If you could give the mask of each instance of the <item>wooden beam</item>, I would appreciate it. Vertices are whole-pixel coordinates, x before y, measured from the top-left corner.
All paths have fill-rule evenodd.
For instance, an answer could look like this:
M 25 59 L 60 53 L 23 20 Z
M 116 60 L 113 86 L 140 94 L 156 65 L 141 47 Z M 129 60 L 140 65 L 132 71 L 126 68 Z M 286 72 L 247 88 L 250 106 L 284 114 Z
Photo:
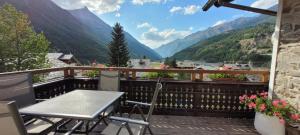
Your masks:
M 236 4 L 228 3 L 229 2 L 224 2 L 221 0 L 219 0 L 219 4 L 222 6 L 236 9 L 248 11 L 253 12 L 264 14 L 273 16 L 277 16 L 277 12 L 275 11 L 268 10 L 256 8 L 251 7 L 247 6 L 240 5 Z

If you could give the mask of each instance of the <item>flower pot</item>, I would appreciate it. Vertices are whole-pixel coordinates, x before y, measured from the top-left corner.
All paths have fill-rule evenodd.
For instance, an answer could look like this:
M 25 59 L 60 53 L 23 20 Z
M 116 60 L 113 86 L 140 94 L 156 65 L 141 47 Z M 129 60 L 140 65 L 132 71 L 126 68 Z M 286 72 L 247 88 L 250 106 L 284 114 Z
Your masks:
M 256 131 L 262 135 L 285 135 L 285 125 L 280 123 L 278 118 L 274 116 L 268 116 L 264 114 L 257 112 L 255 116 L 254 124 Z

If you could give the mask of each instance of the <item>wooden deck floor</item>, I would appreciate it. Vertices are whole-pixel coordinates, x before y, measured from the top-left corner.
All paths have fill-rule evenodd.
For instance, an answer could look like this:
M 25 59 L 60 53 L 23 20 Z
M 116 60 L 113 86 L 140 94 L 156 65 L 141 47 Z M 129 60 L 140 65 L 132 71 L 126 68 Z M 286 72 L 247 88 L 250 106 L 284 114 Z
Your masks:
M 154 115 L 152 118 L 152 129 L 155 135 L 258 135 L 258 134 L 255 130 L 253 124 L 253 120 L 245 119 L 236 119 L 224 118 L 204 117 L 182 116 L 160 115 Z M 106 126 L 102 123 L 100 123 L 94 130 L 90 135 L 99 135 L 101 130 Z
M 253 126 L 253 120 L 245 119 L 233 119 L 223 118 L 203 117 L 181 116 L 154 116 L 153 119 L 152 126 L 155 133 L 155 134 L 162 135 L 258 135 Z

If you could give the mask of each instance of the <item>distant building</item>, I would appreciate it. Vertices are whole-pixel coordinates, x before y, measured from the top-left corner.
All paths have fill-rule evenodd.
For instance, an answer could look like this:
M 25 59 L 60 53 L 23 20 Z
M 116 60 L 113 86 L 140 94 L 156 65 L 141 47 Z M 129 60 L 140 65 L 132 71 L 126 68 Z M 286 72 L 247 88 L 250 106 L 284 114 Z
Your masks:
M 220 67 L 221 70 L 250 70 L 251 69 L 249 65 L 247 64 L 241 64 L 235 63 L 237 64 L 224 64 L 223 67 Z
M 56 53 L 49 53 L 45 56 L 48 58 L 50 65 L 51 68 L 63 67 L 74 66 L 78 66 L 82 64 L 76 59 L 74 55 L 70 54 Z M 64 74 L 61 70 L 60 72 L 52 72 L 48 74 L 45 78 L 47 80 L 51 80 L 60 78 L 64 76 Z
M 49 62 L 50 63 L 52 68 L 55 67 L 60 67 L 73 66 L 77 66 L 82 64 L 76 59 L 74 55 L 70 54 L 56 53 L 48 53 L 46 57 L 48 58 Z
M 188 68 L 192 69 L 197 66 L 197 63 L 193 61 L 189 60 L 185 60 L 183 61 L 177 61 L 177 67 L 179 68 L 190 69 Z
M 130 59 L 128 62 L 129 67 L 134 68 L 150 68 L 151 66 L 151 60 L 149 59 Z

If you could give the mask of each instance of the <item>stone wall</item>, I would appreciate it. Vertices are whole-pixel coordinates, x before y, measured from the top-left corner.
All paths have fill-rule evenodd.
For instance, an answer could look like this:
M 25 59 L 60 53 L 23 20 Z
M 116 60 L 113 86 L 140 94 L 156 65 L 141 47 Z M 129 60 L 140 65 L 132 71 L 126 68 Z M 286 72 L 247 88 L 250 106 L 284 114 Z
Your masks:
M 296 109 L 300 110 L 300 0 L 281 0 L 280 2 L 281 6 L 279 6 L 279 11 L 277 25 L 280 25 L 279 29 L 275 35 L 278 35 L 278 45 L 274 45 L 276 50 L 273 55 L 277 57 L 272 66 L 276 65 L 274 71 L 274 81 L 273 90 L 274 96 L 279 98 L 288 100 Z

